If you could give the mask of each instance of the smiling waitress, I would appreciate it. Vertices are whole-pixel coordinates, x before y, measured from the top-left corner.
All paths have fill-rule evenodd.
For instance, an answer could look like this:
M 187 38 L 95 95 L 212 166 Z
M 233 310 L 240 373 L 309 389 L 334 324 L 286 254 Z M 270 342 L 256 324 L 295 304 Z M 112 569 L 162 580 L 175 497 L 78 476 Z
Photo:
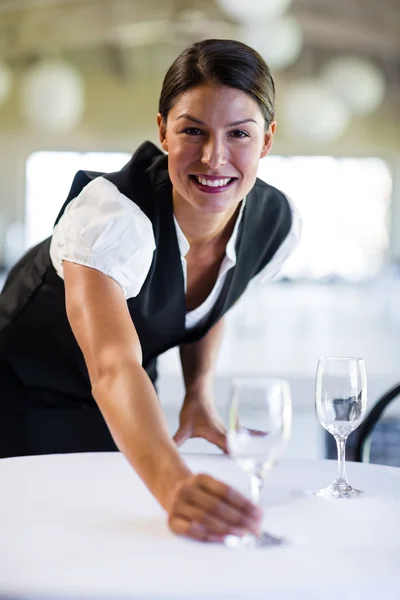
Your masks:
M 254 279 L 263 281 L 275 275 L 298 241 L 300 226 L 296 212 L 283 193 L 256 178 L 259 160 L 270 152 L 274 130 L 274 83 L 266 63 L 254 50 L 235 40 L 206 40 L 189 46 L 174 62 L 164 78 L 157 120 L 162 151 L 149 142 L 142 143 L 122 171 L 107 174 L 79 171 L 57 219 L 52 237 L 30 250 L 10 272 L 0 299 L 0 457 L 67 452 L 120 450 L 168 514 L 169 527 L 176 533 L 207 541 L 217 541 L 226 535 L 260 528 L 261 510 L 231 488 L 206 474 L 192 474 L 176 447 L 189 437 L 202 437 L 226 450 L 225 430 L 212 401 L 212 376 L 222 332 L 223 317 Z M 157 357 L 168 349 L 179 345 L 186 393 L 180 416 L 180 427 L 173 440 L 170 436 L 155 389 Z

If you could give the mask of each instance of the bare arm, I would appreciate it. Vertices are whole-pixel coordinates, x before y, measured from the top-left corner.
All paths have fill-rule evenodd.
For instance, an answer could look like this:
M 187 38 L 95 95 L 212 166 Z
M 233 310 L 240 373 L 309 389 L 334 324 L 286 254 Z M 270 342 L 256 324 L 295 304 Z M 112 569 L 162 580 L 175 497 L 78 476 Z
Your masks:
M 205 474 L 193 475 L 184 462 L 168 432 L 162 411 L 152 384 L 141 365 L 142 357 L 140 343 L 129 313 L 123 293 L 118 284 L 107 276 L 93 269 L 64 261 L 64 273 L 67 315 L 74 334 L 84 355 L 92 387 L 92 393 L 102 413 L 116 444 L 155 497 L 168 513 L 168 524 L 173 532 L 206 541 L 218 541 L 230 533 L 239 533 L 248 530 L 257 531 L 260 525 L 261 511 L 240 494 L 225 484 Z
M 201 340 L 195 343 L 182 345 L 180 347 L 180 355 L 185 386 L 187 393 L 196 392 L 196 393 L 207 394 L 211 391 L 215 366 L 223 335 L 224 325 L 223 319 L 220 319 Z
M 122 290 L 116 282 L 96 270 L 64 261 L 64 271 L 67 313 L 72 329 L 85 358 L 92 387 L 92 393 L 103 415 L 117 446 L 124 454 L 132 466 L 164 508 L 168 508 L 170 483 L 188 477 L 191 473 L 180 456 L 169 434 L 153 385 L 141 365 L 142 357 L 140 343 L 129 313 Z
M 195 343 L 180 346 L 180 354 L 186 393 L 180 415 L 180 426 L 174 437 L 178 445 L 193 437 L 201 437 L 216 445 L 226 453 L 227 449 L 226 430 L 224 424 L 220 418 L 214 405 L 213 392 L 213 376 L 218 353 L 222 338 L 224 326 L 222 318 L 202 339 Z

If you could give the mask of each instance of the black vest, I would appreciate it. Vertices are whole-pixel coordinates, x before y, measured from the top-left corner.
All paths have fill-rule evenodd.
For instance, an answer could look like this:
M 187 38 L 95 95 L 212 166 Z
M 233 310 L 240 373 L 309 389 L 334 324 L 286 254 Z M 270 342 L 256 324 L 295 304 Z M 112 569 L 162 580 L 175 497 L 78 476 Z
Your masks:
M 168 173 L 168 157 L 149 142 L 144 142 L 121 171 L 109 174 L 79 171 L 75 177 L 68 197 L 61 210 L 56 222 L 60 219 L 67 205 L 94 177 L 103 176 L 115 185 L 119 191 L 136 203 L 152 222 L 156 246 L 149 272 L 138 296 L 127 301 L 128 307 L 142 346 L 143 365 L 154 382 L 156 378 L 156 358 L 166 350 L 184 343 L 197 341 L 206 334 L 243 293 L 251 279 L 269 262 L 289 233 L 292 221 L 291 209 L 286 198 L 281 192 L 258 179 L 248 195 L 236 243 L 237 263 L 228 273 L 220 295 L 205 323 L 189 331 L 185 331 L 185 290 L 179 249 L 173 216 L 172 188 Z M 81 406 L 94 404 L 87 370 L 82 353 L 75 339 L 66 316 L 64 282 L 57 274 L 50 260 L 49 249 L 51 237 L 30 250 L 11 270 L 0 298 L 0 360 L 7 361 L 24 385 L 60 397 L 69 397 L 72 405 Z

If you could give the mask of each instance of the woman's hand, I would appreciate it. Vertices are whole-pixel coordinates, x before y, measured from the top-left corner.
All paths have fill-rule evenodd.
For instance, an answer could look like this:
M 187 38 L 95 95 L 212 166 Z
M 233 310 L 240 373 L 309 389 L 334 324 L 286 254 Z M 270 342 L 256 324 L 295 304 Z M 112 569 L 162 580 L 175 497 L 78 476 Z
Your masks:
M 232 488 L 208 475 L 204 474 L 197 474 L 188 477 L 179 482 L 172 494 L 168 514 L 168 525 L 173 532 L 179 535 L 183 535 L 199 541 L 216 542 L 221 542 L 226 535 L 243 535 L 249 531 L 257 535 L 260 531 L 262 514 L 262 510 Z
M 209 398 L 202 395 L 187 394 L 184 401 L 180 414 L 180 423 L 179 428 L 174 436 L 174 440 L 178 446 L 191 438 L 203 438 L 214 444 L 227 453 L 226 428 Z

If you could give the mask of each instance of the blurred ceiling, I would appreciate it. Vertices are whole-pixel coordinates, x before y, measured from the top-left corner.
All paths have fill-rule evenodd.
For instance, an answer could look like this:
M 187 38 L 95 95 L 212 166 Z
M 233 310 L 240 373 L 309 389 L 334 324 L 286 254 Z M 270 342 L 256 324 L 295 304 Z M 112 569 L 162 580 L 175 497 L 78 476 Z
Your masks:
M 23 68 L 43 56 L 62 56 L 71 58 L 84 69 L 95 69 L 101 64 L 123 78 L 128 75 L 130 58 L 134 55 L 143 57 L 157 53 L 160 64 L 164 59 L 169 61 L 191 42 L 208 37 L 237 37 L 238 24 L 233 21 L 219 8 L 216 0 L 0 0 L 0 57 L 15 68 Z M 287 70 L 288 74 L 310 75 L 328 58 L 350 53 L 370 58 L 383 69 L 390 93 L 398 97 L 400 88 L 400 0 L 293 0 L 289 13 L 296 17 L 304 32 L 304 46 L 301 56 L 294 65 Z

